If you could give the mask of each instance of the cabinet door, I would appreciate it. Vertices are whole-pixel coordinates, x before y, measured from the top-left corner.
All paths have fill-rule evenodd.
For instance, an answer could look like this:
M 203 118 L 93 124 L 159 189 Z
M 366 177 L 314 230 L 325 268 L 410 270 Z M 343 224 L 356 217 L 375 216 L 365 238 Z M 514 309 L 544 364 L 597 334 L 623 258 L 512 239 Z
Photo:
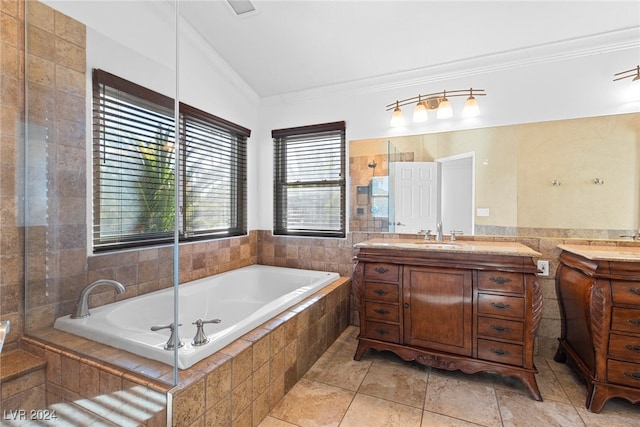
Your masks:
M 406 344 L 463 355 L 472 355 L 472 279 L 470 270 L 405 266 L 403 286 L 403 301 L 404 339 Z

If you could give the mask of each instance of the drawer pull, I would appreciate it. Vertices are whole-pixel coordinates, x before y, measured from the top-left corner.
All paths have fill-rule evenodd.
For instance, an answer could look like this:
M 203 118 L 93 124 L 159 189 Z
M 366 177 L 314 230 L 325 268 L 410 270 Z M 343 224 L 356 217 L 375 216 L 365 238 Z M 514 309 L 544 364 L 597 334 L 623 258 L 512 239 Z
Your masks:
M 386 315 L 390 313 L 388 310 L 383 309 L 379 308 L 381 309 L 376 309 L 373 311 L 381 315 Z
M 389 331 L 384 329 L 378 328 L 379 329 L 375 329 L 375 332 L 382 336 L 387 335 L 390 333 Z
M 497 284 L 501 285 L 512 282 L 511 281 L 511 279 L 499 276 L 497 277 L 491 277 L 490 280 L 491 281 Z
M 510 354 L 509 351 L 503 349 L 499 349 L 491 348 L 490 351 L 495 354 L 501 356 L 505 356 Z
M 629 292 L 634 294 L 640 296 L 640 288 L 629 288 L 628 290 Z
M 407 309 L 409 308 L 409 304 L 408 303 L 404 303 L 403 306 L 406 310 Z
M 629 319 L 626 321 L 636 326 L 640 326 L 640 319 Z
M 633 345 L 629 344 L 624 347 L 627 348 L 627 349 L 635 352 L 640 353 L 640 345 Z
M 382 274 L 386 273 L 390 270 L 389 269 L 382 267 L 378 267 L 373 270 L 377 272 L 377 273 Z
M 626 371 L 625 370 L 624 375 L 633 379 L 636 380 L 640 381 L 640 372 L 630 372 Z
M 493 325 L 492 324 L 490 328 L 495 331 L 501 333 L 503 333 L 511 331 L 511 328 L 507 327 Z
M 499 310 L 507 310 L 511 308 L 512 307 L 508 304 L 505 304 L 501 302 L 499 303 L 491 303 L 491 306 Z
M 373 292 L 380 296 L 387 295 L 389 292 L 382 289 L 377 289 Z

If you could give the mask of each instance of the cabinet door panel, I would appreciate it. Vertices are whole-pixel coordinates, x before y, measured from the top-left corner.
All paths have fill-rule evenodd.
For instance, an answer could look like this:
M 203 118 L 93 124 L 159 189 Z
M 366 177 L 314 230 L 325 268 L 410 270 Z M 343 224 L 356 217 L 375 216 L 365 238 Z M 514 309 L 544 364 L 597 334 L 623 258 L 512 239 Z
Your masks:
M 463 355 L 471 355 L 472 347 L 471 343 L 472 329 L 472 282 L 470 270 L 452 269 L 444 269 L 409 266 L 405 266 L 403 295 L 404 325 L 405 329 L 404 337 L 407 344 L 425 348 L 440 350 Z

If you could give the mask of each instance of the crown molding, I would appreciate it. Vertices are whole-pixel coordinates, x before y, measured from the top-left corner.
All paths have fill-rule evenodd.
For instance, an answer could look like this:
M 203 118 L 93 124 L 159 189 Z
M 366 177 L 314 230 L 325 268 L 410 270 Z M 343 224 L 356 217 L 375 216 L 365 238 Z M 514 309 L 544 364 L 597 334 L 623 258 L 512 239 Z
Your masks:
M 345 83 L 321 87 L 263 98 L 264 102 L 271 98 L 287 102 L 295 102 L 321 98 L 331 94 L 349 96 L 376 93 L 429 84 L 474 75 L 497 72 L 525 67 L 535 64 L 556 62 L 610 52 L 640 48 L 640 26 L 583 37 L 537 45 L 439 64 L 423 68 Z

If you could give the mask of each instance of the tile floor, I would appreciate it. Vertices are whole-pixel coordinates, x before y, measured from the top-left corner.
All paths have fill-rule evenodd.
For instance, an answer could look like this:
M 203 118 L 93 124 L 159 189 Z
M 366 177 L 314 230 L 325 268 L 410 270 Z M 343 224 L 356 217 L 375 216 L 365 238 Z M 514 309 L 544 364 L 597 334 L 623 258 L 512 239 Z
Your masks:
M 533 401 L 518 380 L 482 373 L 471 375 L 434 369 L 403 361 L 391 353 L 369 350 L 360 361 L 354 361 L 353 356 L 357 343 L 358 329 L 351 325 L 272 411 L 258 427 L 303 427 L 320 426 L 361 427 L 394 426 L 407 427 L 446 426 L 450 427 L 467 426 L 592 426 L 621 427 L 640 426 L 640 404 L 634 405 L 625 400 L 611 399 L 599 415 L 591 413 L 584 408 L 586 389 L 566 365 L 542 358 L 536 360 L 538 385 L 544 400 L 540 402 Z

